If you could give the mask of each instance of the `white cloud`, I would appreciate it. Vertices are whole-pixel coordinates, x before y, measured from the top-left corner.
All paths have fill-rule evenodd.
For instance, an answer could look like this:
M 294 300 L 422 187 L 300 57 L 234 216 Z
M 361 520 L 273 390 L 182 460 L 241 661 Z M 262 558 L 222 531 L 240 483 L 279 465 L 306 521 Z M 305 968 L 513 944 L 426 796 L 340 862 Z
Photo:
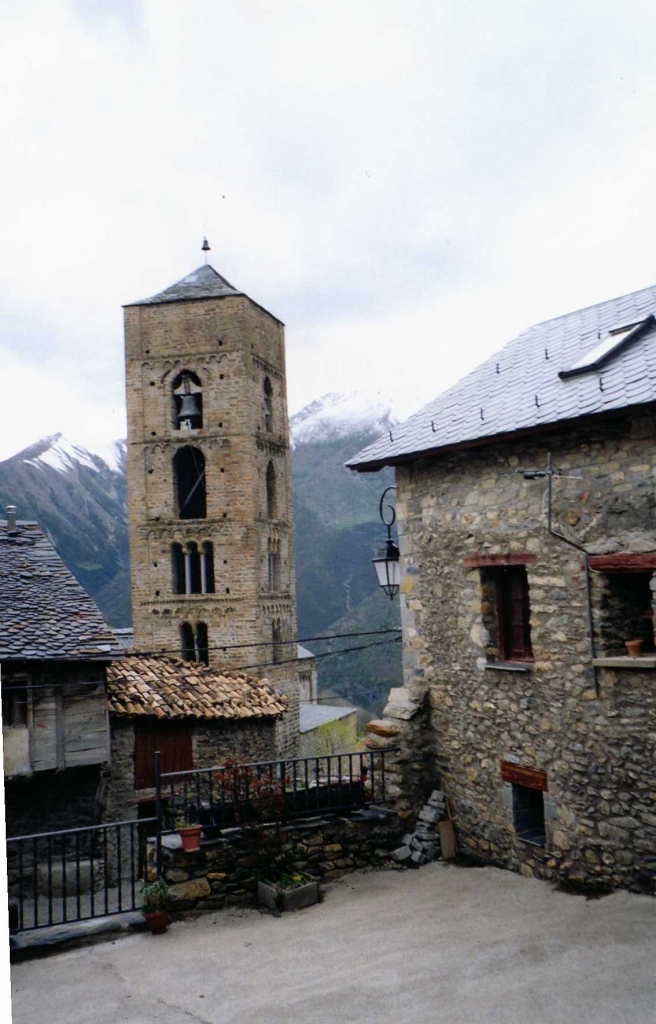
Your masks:
M 5 327 L 0 356 L 43 396 L 32 422 L 75 433 L 48 412 L 48 381 L 86 419 L 90 410 L 117 408 L 122 392 L 121 304 L 162 289 L 201 262 L 200 238 L 208 233 L 214 266 L 288 324 L 290 406 L 293 411 L 326 390 L 395 390 L 399 411 L 410 412 L 530 322 L 654 282 L 649 239 L 656 211 L 653 59 L 656 11 L 644 0 L 627 5 L 498 1 L 347 0 L 246 0 L 239 4 L 161 2 L 27 0 L 0 10 L 0 89 L 13 100 L 0 108 L 0 129 L 7 144 L 0 173 L 4 200 L 0 258 L 0 309 Z M 6 424 L 4 445 L 21 447 L 25 431 Z

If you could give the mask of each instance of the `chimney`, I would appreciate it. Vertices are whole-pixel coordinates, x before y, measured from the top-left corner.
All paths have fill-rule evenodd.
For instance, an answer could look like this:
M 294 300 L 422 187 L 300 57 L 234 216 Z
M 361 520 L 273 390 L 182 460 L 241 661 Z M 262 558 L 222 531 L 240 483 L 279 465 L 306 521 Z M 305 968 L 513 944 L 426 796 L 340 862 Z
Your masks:
M 7 526 L 8 532 L 16 532 L 16 506 L 10 505 L 6 507 L 7 521 Z

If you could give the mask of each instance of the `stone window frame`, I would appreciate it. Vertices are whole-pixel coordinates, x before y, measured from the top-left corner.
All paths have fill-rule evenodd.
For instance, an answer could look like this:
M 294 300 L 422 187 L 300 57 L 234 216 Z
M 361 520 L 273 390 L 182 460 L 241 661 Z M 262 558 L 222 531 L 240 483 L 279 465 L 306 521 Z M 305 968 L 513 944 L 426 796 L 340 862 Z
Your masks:
M 550 831 L 553 823 L 558 817 L 558 809 L 549 790 L 549 776 L 545 770 L 522 764 L 520 758 L 512 754 L 506 754 L 499 764 L 502 786 L 502 802 L 505 809 L 509 830 L 517 841 L 548 850 L 551 843 Z M 522 789 L 540 790 L 542 794 L 542 804 L 544 832 L 544 840 L 537 841 L 517 831 L 517 813 L 523 809 L 517 805 Z
M 486 647 L 487 668 L 514 671 L 528 671 L 535 660 L 532 647 L 531 636 L 530 583 L 527 571 L 524 578 L 522 624 L 524 631 L 523 651 L 514 653 L 506 648 L 502 637 L 508 635 L 508 619 L 502 610 L 510 598 L 507 592 L 502 597 L 499 592 L 503 584 L 501 571 L 505 568 L 525 567 L 537 564 L 537 556 L 531 553 L 518 553 L 482 554 L 464 557 L 464 563 L 467 568 L 479 570 L 481 589 L 481 622 L 489 641 Z
M 215 594 L 214 550 L 212 541 L 206 540 L 200 542 L 193 540 L 183 544 L 179 541 L 171 542 L 172 582 L 173 593 L 177 596 L 202 595 Z
M 592 605 L 597 653 L 597 657 L 628 658 L 627 650 L 622 646 L 625 640 L 643 639 L 647 642 L 642 654 L 656 655 L 656 553 L 621 552 L 607 555 L 591 555 L 589 559 L 592 581 Z M 624 609 L 624 621 L 622 621 L 622 590 L 631 591 L 626 585 L 637 576 L 642 577 L 645 584 L 649 575 L 648 587 L 651 592 L 651 602 L 645 601 L 645 616 L 635 616 L 635 609 L 629 606 L 627 592 L 627 605 Z M 651 610 L 651 622 L 641 627 L 628 626 L 626 620 L 631 619 L 637 623 L 637 619 L 646 616 Z M 609 614 L 608 608 L 614 604 L 616 608 Z M 634 632 L 632 636 L 622 634 Z

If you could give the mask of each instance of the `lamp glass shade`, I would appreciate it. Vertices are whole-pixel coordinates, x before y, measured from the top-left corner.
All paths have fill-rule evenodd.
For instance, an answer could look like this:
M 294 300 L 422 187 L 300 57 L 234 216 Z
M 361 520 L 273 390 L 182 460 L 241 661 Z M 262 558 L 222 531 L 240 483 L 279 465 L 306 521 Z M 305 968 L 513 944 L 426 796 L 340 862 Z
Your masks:
M 377 557 L 372 560 L 376 571 L 379 585 L 392 600 L 398 592 L 400 585 L 400 572 L 399 551 L 394 541 L 388 541 L 386 547 Z

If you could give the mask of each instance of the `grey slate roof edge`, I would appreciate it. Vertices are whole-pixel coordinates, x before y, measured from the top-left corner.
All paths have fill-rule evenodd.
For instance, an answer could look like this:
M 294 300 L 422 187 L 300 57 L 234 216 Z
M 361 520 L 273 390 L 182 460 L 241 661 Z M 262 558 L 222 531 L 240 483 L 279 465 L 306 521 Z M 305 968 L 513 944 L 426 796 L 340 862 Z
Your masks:
M 579 415 L 566 420 L 554 420 L 513 431 L 501 432 L 450 444 L 415 450 L 397 455 L 364 462 L 357 462 L 361 454 L 365 453 L 367 448 L 343 465 L 349 469 L 360 472 L 377 472 L 384 468 L 404 464 L 409 462 L 473 448 L 480 448 L 537 435 L 552 433 L 556 430 L 565 431 L 583 423 L 595 423 L 625 416 L 628 410 L 636 411 L 642 408 L 649 410 L 656 407 L 656 400 L 624 406 L 618 409 Z
M 532 325 L 389 433 L 370 444 L 345 464 L 350 468 L 365 472 L 466 446 L 485 445 L 538 430 L 566 429 L 567 425 L 653 404 L 656 399 L 656 331 L 651 318 L 656 311 L 656 285 Z M 596 349 L 599 339 L 604 339 L 621 326 L 642 322 L 645 329 L 635 332 L 625 348 L 621 344 L 603 366 L 563 379 L 559 374 Z
M 6 523 L 0 524 L 0 662 L 110 662 L 122 655 L 122 649 L 95 603 L 67 567 L 46 535 L 38 524 L 19 522 L 15 531 L 8 532 Z

